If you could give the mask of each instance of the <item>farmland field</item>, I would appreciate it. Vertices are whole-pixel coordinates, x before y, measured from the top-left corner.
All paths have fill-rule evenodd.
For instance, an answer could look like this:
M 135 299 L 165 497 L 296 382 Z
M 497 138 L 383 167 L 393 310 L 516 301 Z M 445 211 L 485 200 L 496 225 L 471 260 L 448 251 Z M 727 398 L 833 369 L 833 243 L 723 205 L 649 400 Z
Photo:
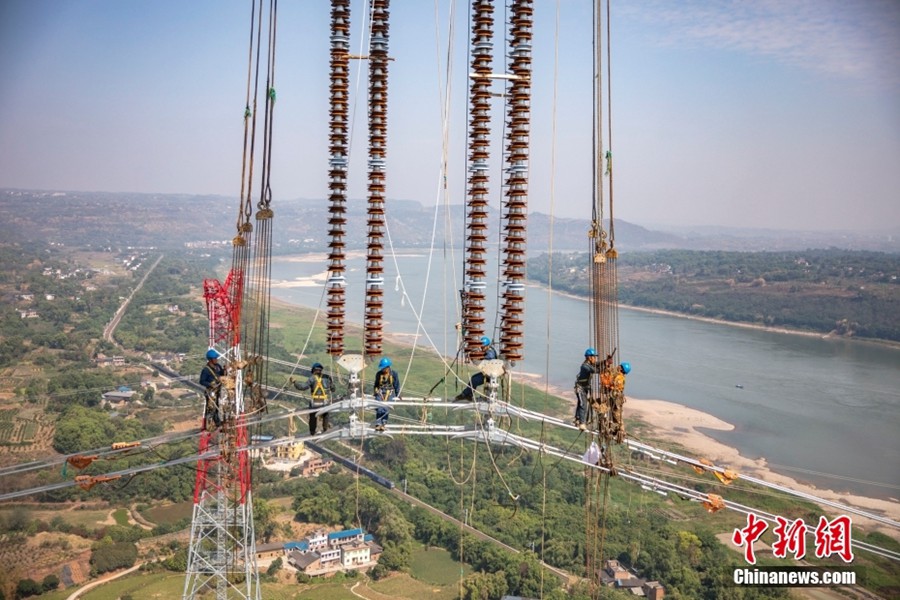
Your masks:
M 413 553 L 410 566 L 410 572 L 413 577 L 425 583 L 443 586 L 455 586 L 460 578 L 460 568 L 463 567 L 463 578 L 471 573 L 471 568 L 467 565 L 461 565 L 446 549 L 431 547 L 419 546 Z
M 99 528 L 106 522 L 112 510 L 108 508 L 75 508 L 71 505 L 60 505 L 56 507 L 48 506 L 44 508 L 26 508 L 29 520 L 39 520 L 48 523 L 55 517 L 60 517 L 65 522 L 71 525 L 80 526 L 90 530 Z M 7 519 L 18 508 L 10 507 L 2 507 L 0 511 L 0 516 Z
M 141 514 L 149 521 L 156 524 L 171 524 L 192 516 L 193 506 L 192 502 L 183 502 L 175 504 L 170 504 L 159 506 L 155 506 L 141 512 Z

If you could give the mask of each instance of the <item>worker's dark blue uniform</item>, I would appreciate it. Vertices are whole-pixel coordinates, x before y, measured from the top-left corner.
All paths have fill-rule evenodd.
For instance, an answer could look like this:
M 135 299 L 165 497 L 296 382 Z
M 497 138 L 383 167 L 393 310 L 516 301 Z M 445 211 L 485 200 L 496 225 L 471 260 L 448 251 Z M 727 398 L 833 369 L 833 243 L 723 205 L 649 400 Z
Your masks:
M 211 416 L 217 428 L 221 423 L 221 418 L 219 414 L 219 405 L 218 398 L 221 387 L 221 379 L 225 374 L 225 370 L 223 366 L 219 364 L 214 359 L 210 359 L 201 371 L 199 378 L 199 384 L 205 388 L 205 414 L 207 418 Z
M 456 398 L 458 400 L 472 401 L 474 397 L 474 390 L 483 384 L 485 380 L 485 376 L 483 372 L 479 371 L 471 376 L 469 384 Z M 484 354 L 484 360 L 494 360 L 498 358 L 498 355 L 493 346 L 488 346 Z
M 374 379 L 373 392 L 375 400 L 387 402 L 399 397 L 400 391 L 400 381 L 398 373 L 389 366 L 387 366 L 377 372 Z M 383 429 L 388 420 L 389 412 L 387 408 L 377 407 L 376 414 L 375 425 L 377 429 Z
M 588 401 L 591 390 L 591 376 L 599 371 L 599 367 L 593 362 L 596 360 L 595 355 L 586 355 L 577 375 L 574 387 L 576 398 L 575 425 L 579 426 L 585 423 Z

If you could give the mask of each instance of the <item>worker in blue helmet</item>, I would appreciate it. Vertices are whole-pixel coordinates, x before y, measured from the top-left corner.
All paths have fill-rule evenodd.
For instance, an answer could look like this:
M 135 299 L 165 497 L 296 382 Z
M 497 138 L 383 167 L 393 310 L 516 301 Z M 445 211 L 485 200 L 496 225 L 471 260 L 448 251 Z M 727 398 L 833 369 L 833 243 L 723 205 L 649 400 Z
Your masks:
M 225 375 L 225 369 L 217 360 L 222 356 L 214 349 L 209 349 L 206 354 L 207 361 L 200 373 L 199 384 L 205 389 L 205 400 L 204 427 L 211 429 L 219 427 L 222 422 L 219 398 L 222 391 L 222 381 Z
M 588 347 L 584 353 L 584 360 L 576 377 L 574 389 L 576 398 L 576 407 L 574 419 L 574 423 L 580 430 L 585 431 L 588 419 L 588 408 L 592 393 L 592 376 L 600 372 L 601 365 L 598 362 L 598 352 L 592 347 Z
M 460 393 L 454 399 L 458 401 L 472 401 L 474 397 L 474 392 L 479 386 L 483 384 L 485 380 L 485 376 L 483 372 L 479 371 L 471 376 L 468 386 Z M 494 360 L 498 358 L 498 354 L 492 344 L 492 340 L 487 336 L 482 336 L 480 339 L 483 356 L 483 360 Z
M 316 362 L 311 365 L 310 375 L 306 381 L 298 382 L 291 376 L 290 381 L 297 390 L 302 391 L 311 390 L 309 408 L 322 408 L 331 403 L 332 395 L 336 390 L 333 378 L 328 374 L 323 373 L 324 368 L 321 363 Z M 311 412 L 308 416 L 309 429 L 310 435 L 316 435 L 319 413 Z M 326 411 L 321 414 L 322 433 L 328 432 L 329 424 L 329 415 Z
M 378 370 L 373 381 L 373 394 L 376 401 L 381 401 L 386 402 L 400 398 L 400 381 L 398 373 L 392 369 L 392 360 L 388 357 L 382 357 L 379 363 Z M 384 431 L 389 415 L 388 409 L 383 407 L 377 407 L 375 417 L 375 431 Z

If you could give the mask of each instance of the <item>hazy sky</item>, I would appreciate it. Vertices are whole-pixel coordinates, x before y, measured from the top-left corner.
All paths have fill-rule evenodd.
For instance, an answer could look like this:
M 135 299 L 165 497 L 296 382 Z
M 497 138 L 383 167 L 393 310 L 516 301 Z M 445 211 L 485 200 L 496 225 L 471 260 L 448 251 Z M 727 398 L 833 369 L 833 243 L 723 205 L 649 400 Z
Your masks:
M 896 229 L 900 226 L 900 3 L 896 0 L 631 0 L 612 3 L 612 147 L 615 158 L 615 213 L 618 218 L 649 226 L 717 225 L 797 229 Z M 251 2 L 200 0 L 5 0 L 0 3 L 0 187 L 65 190 L 239 195 Z M 445 197 L 456 204 L 464 200 L 467 14 L 470 2 L 394 0 L 391 9 L 388 197 L 432 202 Z M 536 0 L 530 209 L 565 217 L 589 217 L 591 184 L 590 133 L 590 3 L 586 0 Z M 327 196 L 328 0 L 282 1 L 279 6 L 273 165 L 273 204 Z M 353 134 L 351 197 L 365 197 L 365 80 L 360 81 Z M 442 101 L 451 72 L 447 193 L 440 195 Z M 353 0 L 353 51 L 359 51 L 365 3 Z M 554 54 L 558 39 L 559 71 L 554 95 Z M 499 162 L 491 174 L 494 187 L 503 178 Z M 498 104 L 495 130 L 499 135 L 503 118 Z M 560 34 L 554 34 L 558 8 Z

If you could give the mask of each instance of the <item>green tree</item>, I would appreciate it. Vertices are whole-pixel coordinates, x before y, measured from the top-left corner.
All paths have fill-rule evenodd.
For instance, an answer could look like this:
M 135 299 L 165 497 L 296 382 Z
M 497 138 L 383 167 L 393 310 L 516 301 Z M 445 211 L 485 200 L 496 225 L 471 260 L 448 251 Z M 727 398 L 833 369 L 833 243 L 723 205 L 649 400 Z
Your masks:
M 55 590 L 59 587 L 60 581 L 57 575 L 53 574 L 49 574 L 43 579 L 41 583 L 41 587 L 43 592 L 47 592 Z
M 283 563 L 282 558 L 278 557 L 273 561 L 267 569 L 266 574 L 270 576 L 274 576 L 278 571 L 282 569 Z
M 18 532 L 26 530 L 31 520 L 31 514 L 29 510 L 22 506 L 15 506 L 7 519 L 6 526 L 10 531 Z
M 253 517 L 255 530 L 263 542 L 268 543 L 278 526 L 278 524 L 274 519 L 277 512 L 277 508 L 265 500 L 259 497 L 253 497 Z
M 126 542 L 102 543 L 94 548 L 91 555 L 90 562 L 93 574 L 100 574 L 122 568 L 129 568 L 134 565 L 137 558 L 137 548 L 134 543 Z
M 692 532 L 684 531 L 679 531 L 676 543 L 676 548 L 690 565 L 695 566 L 699 565 L 702 552 L 702 545 L 698 536 Z
M 178 547 L 174 553 L 162 561 L 163 566 L 165 569 L 179 573 L 185 572 L 187 568 L 188 549 L 185 547 Z
M 503 573 L 493 573 L 477 572 L 464 579 L 462 586 L 463 588 L 463 598 L 466 600 L 499 600 L 507 593 L 508 589 L 506 577 Z
M 41 586 L 34 580 L 28 578 L 19 580 L 16 588 L 15 597 L 19 599 L 41 594 L 42 592 Z

